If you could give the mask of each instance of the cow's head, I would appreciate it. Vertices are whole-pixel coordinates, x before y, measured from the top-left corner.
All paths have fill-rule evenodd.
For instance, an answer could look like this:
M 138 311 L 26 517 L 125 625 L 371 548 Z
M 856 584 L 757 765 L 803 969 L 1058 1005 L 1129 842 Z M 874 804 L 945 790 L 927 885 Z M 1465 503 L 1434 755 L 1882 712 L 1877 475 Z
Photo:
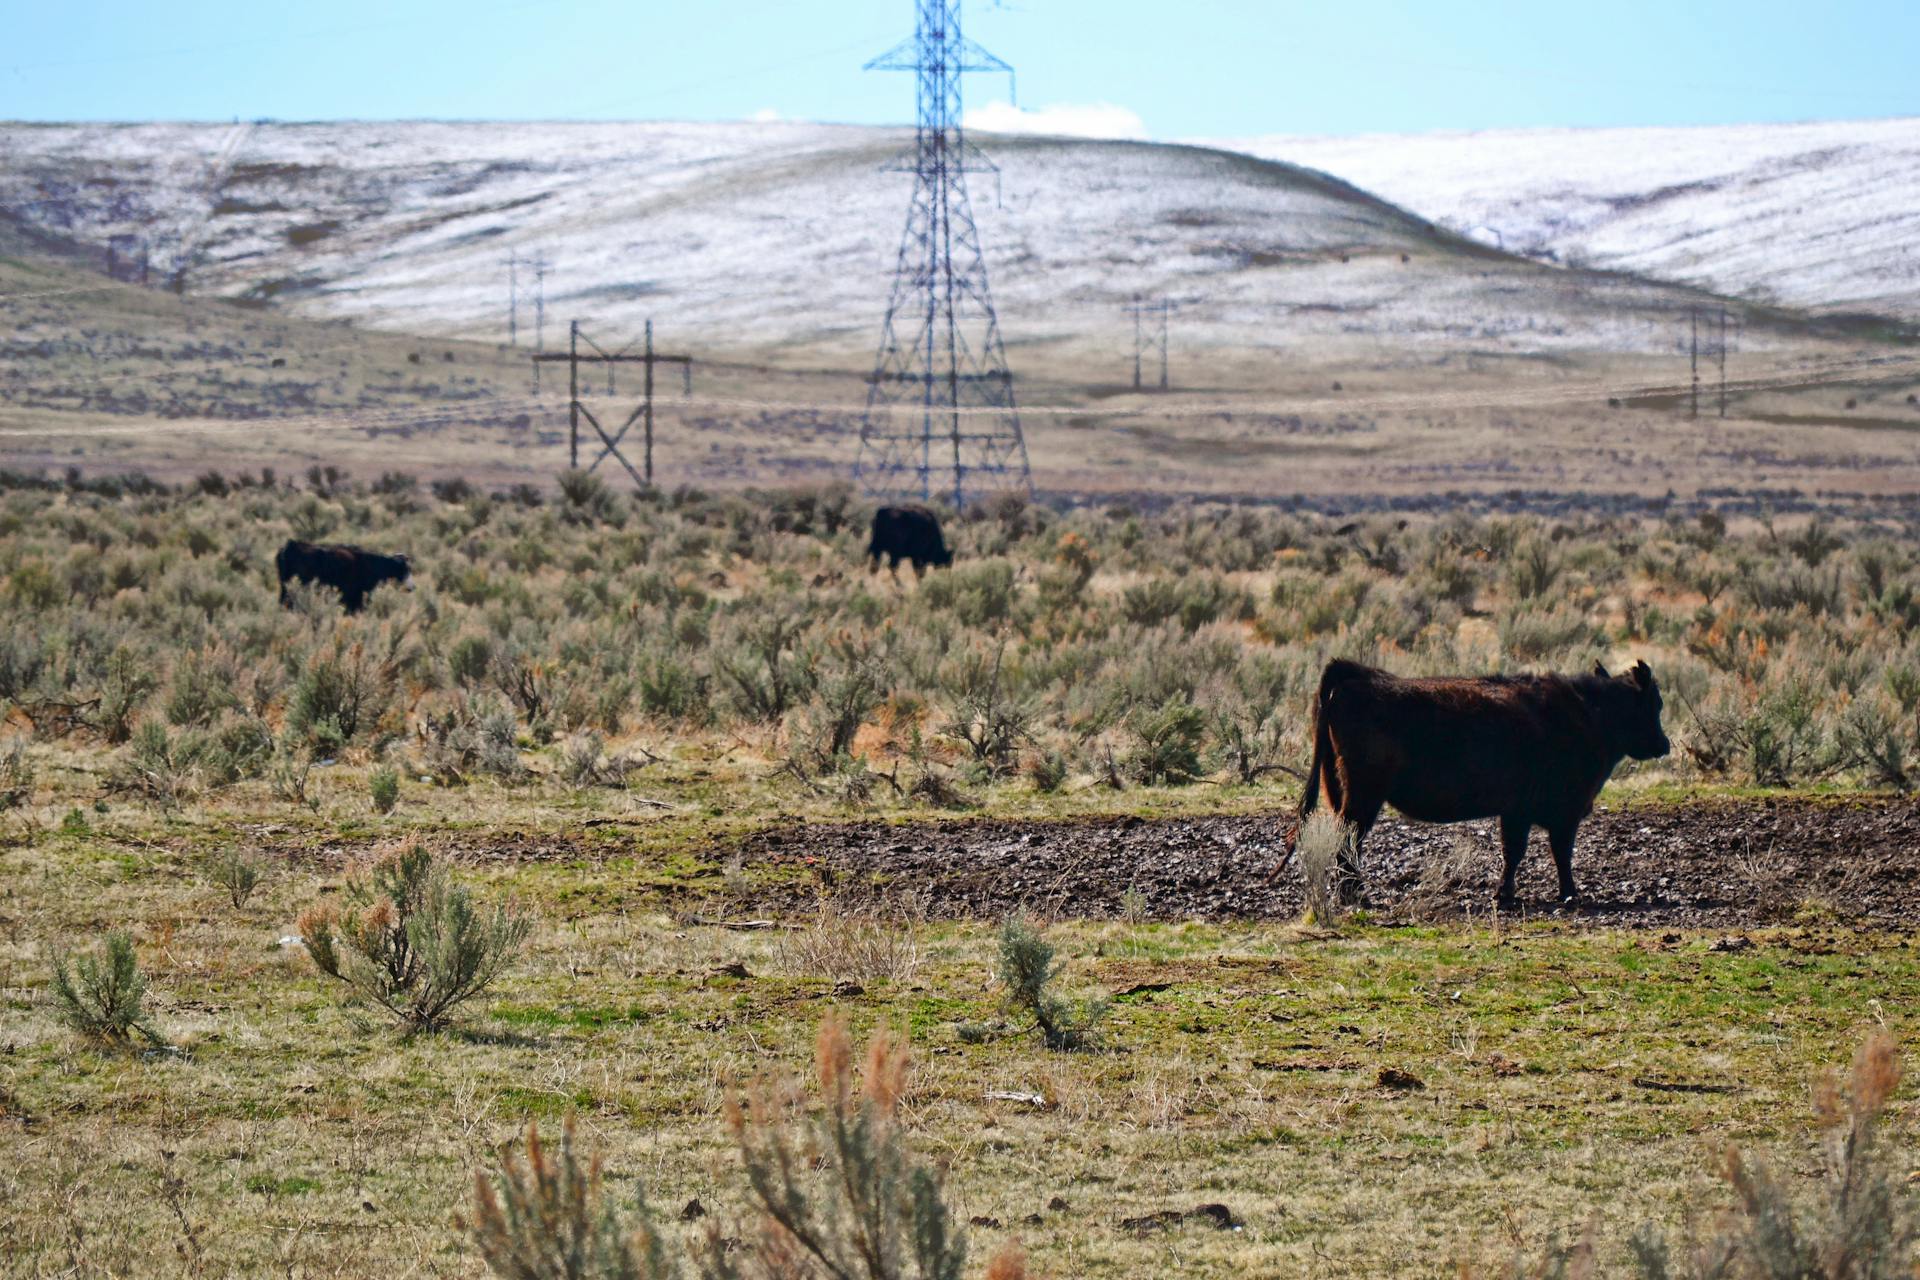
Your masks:
M 1599 706 L 1609 743 L 1635 760 L 1650 760 L 1666 756 L 1672 748 L 1661 724 L 1663 700 L 1652 670 L 1644 660 L 1639 660 L 1634 667 L 1616 677 L 1608 674 L 1602 664 L 1595 663 L 1595 675 L 1607 680 L 1606 692 Z
M 393 581 L 403 589 L 411 593 L 415 588 L 412 576 L 412 567 L 410 557 L 406 554 L 399 554 L 392 557 L 399 564 L 399 571 Z
M 936 551 L 929 557 L 929 563 L 938 567 L 950 567 L 953 559 L 953 552 L 943 541 Z

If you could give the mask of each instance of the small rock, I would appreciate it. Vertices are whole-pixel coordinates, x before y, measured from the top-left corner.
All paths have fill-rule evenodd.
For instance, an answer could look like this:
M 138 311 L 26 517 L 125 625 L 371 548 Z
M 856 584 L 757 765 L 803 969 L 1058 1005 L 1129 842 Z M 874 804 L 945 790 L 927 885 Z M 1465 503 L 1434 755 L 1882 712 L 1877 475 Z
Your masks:
M 1054 1195 L 1048 1202 L 1047 1207 L 1049 1211 L 1058 1212 L 1066 1211 L 1070 1207 L 1068 1201 L 1058 1195 Z
M 1375 1086 L 1382 1088 L 1411 1091 L 1425 1089 L 1424 1082 L 1414 1075 L 1394 1067 L 1380 1067 Z
M 1028 1225 L 1041 1225 L 1045 1222 L 1042 1214 L 1036 1212 L 1026 1215 L 1022 1220 L 1023 1224 Z
M 743 962 L 736 961 L 714 967 L 708 975 L 714 977 L 722 977 L 745 980 L 752 976 Z
M 976 1227 L 991 1228 L 996 1229 L 1002 1226 L 1001 1220 L 987 1215 L 975 1215 L 969 1219 L 969 1224 Z
M 1718 939 L 1707 948 L 1712 952 L 1738 952 L 1753 949 L 1756 945 L 1750 938 L 1743 936 L 1729 936 Z
M 689 1200 L 680 1212 L 680 1220 L 687 1222 L 694 1221 L 707 1216 L 707 1210 L 701 1201 L 697 1197 Z
M 860 984 L 848 979 L 842 979 L 836 983 L 832 990 L 832 994 L 837 997 L 848 998 L 857 997 L 864 994 L 864 987 Z

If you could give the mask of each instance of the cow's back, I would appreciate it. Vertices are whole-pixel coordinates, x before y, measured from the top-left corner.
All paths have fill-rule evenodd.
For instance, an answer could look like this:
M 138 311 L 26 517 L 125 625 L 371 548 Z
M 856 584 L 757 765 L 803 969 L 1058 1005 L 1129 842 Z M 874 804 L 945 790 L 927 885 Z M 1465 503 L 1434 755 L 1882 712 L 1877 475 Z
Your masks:
M 930 563 L 944 559 L 945 543 L 937 518 L 929 511 L 916 507 L 885 506 L 875 510 L 868 554 L 875 556 L 882 555 Z
M 1406 679 L 1372 671 L 1367 678 L 1348 677 L 1333 684 L 1323 710 L 1340 767 L 1412 819 L 1445 822 L 1489 817 L 1531 808 L 1559 810 L 1587 790 L 1590 753 L 1580 741 L 1586 715 L 1565 682 L 1554 677 Z

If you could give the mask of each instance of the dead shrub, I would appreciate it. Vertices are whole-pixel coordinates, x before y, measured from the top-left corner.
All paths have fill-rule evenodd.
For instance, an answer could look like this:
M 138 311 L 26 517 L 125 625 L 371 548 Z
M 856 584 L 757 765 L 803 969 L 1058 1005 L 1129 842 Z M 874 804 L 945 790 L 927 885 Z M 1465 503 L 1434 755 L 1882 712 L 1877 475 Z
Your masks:
M 819 898 L 812 921 L 782 940 L 779 949 L 782 966 L 795 975 L 821 977 L 837 984 L 884 979 L 898 984 L 909 981 L 919 968 L 921 958 L 917 933 L 926 916 L 925 898 L 911 894 L 864 903 L 823 893 Z
M 1296 838 L 1295 855 L 1300 870 L 1305 923 L 1327 929 L 1338 927 L 1345 913 L 1345 903 L 1351 891 L 1347 887 L 1342 864 L 1349 859 L 1352 842 L 1352 829 L 1330 811 L 1320 810 L 1309 816 L 1301 825 Z

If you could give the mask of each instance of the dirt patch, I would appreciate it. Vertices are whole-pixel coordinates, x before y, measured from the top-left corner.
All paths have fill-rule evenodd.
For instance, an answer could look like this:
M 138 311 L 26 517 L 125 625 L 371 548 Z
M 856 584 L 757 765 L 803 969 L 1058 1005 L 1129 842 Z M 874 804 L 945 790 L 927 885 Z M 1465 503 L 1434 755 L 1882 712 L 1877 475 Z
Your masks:
M 1019 907 L 1058 917 L 1118 917 L 1130 911 L 1157 918 L 1292 918 L 1302 910 L 1296 874 L 1269 876 L 1281 856 L 1285 814 L 1159 820 L 1128 818 L 1039 823 L 986 819 L 903 826 L 879 823 L 813 824 L 764 830 L 705 850 L 707 858 L 809 866 L 843 892 L 913 885 L 938 917 L 994 918 Z M 1587 901 L 1562 912 L 1554 901 L 1555 881 L 1543 834 L 1536 832 L 1519 881 L 1520 911 L 1558 914 L 1594 925 L 1708 928 L 1778 923 L 1809 916 L 1920 926 L 1920 803 L 1910 799 L 1711 801 L 1679 807 L 1597 812 L 1582 828 L 1574 867 Z M 1370 835 L 1365 854 L 1369 907 L 1385 920 L 1484 913 L 1490 908 L 1500 868 L 1492 822 L 1439 827 L 1388 818 Z M 735 898 L 737 908 L 776 912 L 804 907 L 811 891 L 803 877 Z M 1436 893 L 1435 866 L 1449 870 Z M 1481 847 L 1462 854 L 1463 836 Z
M 932 917 L 995 919 L 1019 907 L 1056 918 L 1293 919 L 1303 910 L 1296 870 L 1275 874 L 1290 813 L 1157 820 L 1127 817 L 1051 821 L 963 818 L 903 825 L 874 822 L 780 824 L 692 849 L 697 864 L 736 869 L 737 874 L 694 877 L 653 887 L 673 907 L 722 918 L 811 914 L 821 885 L 854 899 L 911 891 Z M 1809 921 L 1845 921 L 1920 928 L 1920 799 L 1869 798 L 1731 800 L 1596 812 L 1582 828 L 1574 866 L 1585 900 L 1562 910 L 1543 833 L 1536 832 L 1519 879 L 1519 912 L 1602 926 L 1714 929 Z M 1399 922 L 1484 916 L 1491 908 L 1500 869 L 1493 822 L 1432 826 L 1388 817 L 1369 836 L 1364 860 L 1368 905 L 1377 920 Z M 445 831 L 422 834 L 421 840 L 466 866 L 572 862 L 588 866 L 635 856 L 630 823 L 605 818 L 562 830 Z M 247 829 L 255 848 L 300 866 L 339 867 L 383 844 L 384 836 L 311 833 L 292 826 L 265 824 Z

